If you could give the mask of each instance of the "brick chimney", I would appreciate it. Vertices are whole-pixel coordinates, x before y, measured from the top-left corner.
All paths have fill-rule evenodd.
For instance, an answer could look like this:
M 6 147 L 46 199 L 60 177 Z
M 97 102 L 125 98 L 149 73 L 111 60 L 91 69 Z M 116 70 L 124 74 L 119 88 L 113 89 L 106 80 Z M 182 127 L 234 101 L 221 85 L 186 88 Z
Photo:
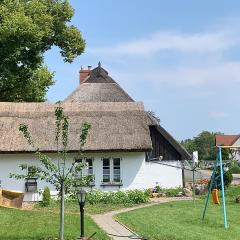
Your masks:
M 81 66 L 81 70 L 79 72 L 80 76 L 79 74 L 80 84 L 85 80 L 88 75 L 89 77 L 89 75 L 91 71 L 91 66 L 88 66 L 88 69 L 83 69 Z

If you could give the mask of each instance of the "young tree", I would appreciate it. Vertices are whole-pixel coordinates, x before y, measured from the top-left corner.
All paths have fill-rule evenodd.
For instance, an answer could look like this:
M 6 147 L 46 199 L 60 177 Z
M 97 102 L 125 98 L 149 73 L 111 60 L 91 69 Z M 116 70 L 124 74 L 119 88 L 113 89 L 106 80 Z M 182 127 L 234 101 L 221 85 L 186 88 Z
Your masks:
M 28 101 L 35 102 L 44 101 L 47 89 L 54 83 L 53 79 L 53 75 L 44 64 L 44 53 L 49 50 L 52 46 L 56 46 L 60 48 L 60 52 L 65 62 L 72 62 L 74 58 L 83 53 L 85 46 L 85 42 L 77 28 L 69 24 L 69 23 L 75 12 L 67 0 L 0 0 L 0 93 L 0 101 Z
M 27 125 L 23 124 L 19 125 L 19 129 L 22 133 L 28 142 L 36 151 L 35 153 L 40 161 L 40 167 L 36 166 L 28 166 L 25 164 L 20 165 L 21 169 L 23 170 L 30 167 L 32 169 L 31 173 L 31 177 L 36 177 L 49 183 L 55 186 L 55 188 L 59 191 L 60 201 L 60 227 L 59 236 L 61 240 L 65 239 L 64 238 L 64 200 L 65 194 L 73 191 L 76 186 L 87 186 L 93 180 L 91 176 L 82 177 L 80 173 L 84 166 L 81 162 L 77 161 L 82 155 L 82 149 L 86 142 L 87 138 L 91 125 L 87 123 L 82 124 L 81 131 L 79 134 L 79 150 L 77 156 L 71 161 L 70 157 L 67 150 L 68 144 L 69 123 L 69 119 L 65 114 L 63 109 L 60 105 L 55 109 L 56 127 L 56 134 L 55 139 L 57 148 L 58 158 L 56 163 L 47 155 L 41 152 L 35 145 L 33 141 Z M 24 179 L 29 177 L 29 172 L 25 174 L 12 174 L 9 176 L 19 179 Z M 69 167 L 69 160 L 72 163 Z M 60 150 L 60 144 L 62 147 Z

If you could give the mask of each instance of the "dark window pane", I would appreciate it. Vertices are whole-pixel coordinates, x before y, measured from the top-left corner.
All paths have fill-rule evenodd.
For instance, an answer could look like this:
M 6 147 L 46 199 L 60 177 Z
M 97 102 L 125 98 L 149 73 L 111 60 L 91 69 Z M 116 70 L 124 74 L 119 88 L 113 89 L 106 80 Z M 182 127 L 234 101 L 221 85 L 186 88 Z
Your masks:
M 110 166 L 110 159 L 106 158 L 104 158 L 103 161 L 103 166 Z
M 121 181 L 120 176 L 121 175 L 114 175 L 114 182 L 120 182 Z
M 110 182 L 110 159 L 108 158 L 103 158 L 103 182 Z
M 75 162 L 80 163 L 82 163 L 82 159 L 75 159 Z
M 86 159 L 86 162 L 90 168 L 91 167 L 93 166 L 93 160 L 91 159 Z
M 120 158 L 114 158 L 113 161 L 113 181 L 115 182 L 119 182 L 121 181 L 120 170 Z
M 120 165 L 120 158 L 114 158 L 113 161 L 114 167 L 116 165 Z
M 110 175 L 103 175 L 103 182 L 110 182 Z

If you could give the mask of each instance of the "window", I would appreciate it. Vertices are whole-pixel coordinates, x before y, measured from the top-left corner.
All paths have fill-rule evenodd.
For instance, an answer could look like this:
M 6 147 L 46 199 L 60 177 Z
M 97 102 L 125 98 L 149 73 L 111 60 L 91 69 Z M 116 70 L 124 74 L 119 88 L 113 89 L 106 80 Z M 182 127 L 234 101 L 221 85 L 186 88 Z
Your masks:
M 80 170 L 82 171 L 78 171 L 75 176 L 76 179 L 77 177 L 77 179 L 82 177 L 83 175 L 83 169 Z M 78 164 L 82 164 L 83 163 L 83 159 L 77 159 L 74 161 Z
M 93 159 L 89 158 L 88 158 L 85 160 L 86 166 L 87 164 L 86 169 L 86 175 L 91 176 L 93 175 Z
M 110 182 L 110 159 L 108 158 L 103 158 L 103 182 Z
M 25 182 L 25 191 L 28 192 L 37 192 L 38 188 L 37 187 L 38 172 L 38 170 L 39 172 L 38 167 L 34 166 L 27 165 L 23 167 L 26 168 L 27 176 L 26 175 Z
M 37 192 L 38 188 L 37 187 L 37 179 L 35 178 L 27 178 L 25 184 L 25 191 L 28 192 Z
M 93 174 L 93 159 L 91 158 L 85 158 L 83 159 L 77 159 L 76 162 L 85 164 L 85 165 L 81 171 L 80 171 L 79 175 L 81 175 L 78 177 L 87 176 L 92 176 Z
M 103 183 L 120 183 L 121 181 L 121 172 L 120 165 L 121 159 L 119 158 L 103 158 Z
M 121 181 L 120 174 L 120 158 L 114 158 L 113 161 L 113 182 L 119 182 Z

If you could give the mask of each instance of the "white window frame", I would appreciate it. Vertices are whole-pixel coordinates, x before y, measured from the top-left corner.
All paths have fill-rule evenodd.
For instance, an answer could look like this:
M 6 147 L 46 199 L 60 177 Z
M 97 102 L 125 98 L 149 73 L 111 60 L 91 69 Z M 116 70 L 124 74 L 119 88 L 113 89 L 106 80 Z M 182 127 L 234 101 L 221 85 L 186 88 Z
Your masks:
M 106 184 L 111 182 L 111 158 L 109 157 L 103 157 L 102 160 L 102 182 L 105 183 L 106 183 Z M 104 166 L 103 164 L 105 159 L 108 159 L 109 161 L 109 174 L 104 173 L 104 169 L 105 171 Z M 110 176 L 109 177 L 109 181 L 107 182 L 108 181 L 104 181 L 104 175 Z
M 77 161 L 85 165 L 82 169 L 80 173 L 81 176 L 93 176 L 94 174 L 94 158 L 90 157 L 85 157 L 83 158 L 77 159 Z M 92 160 L 92 172 L 93 173 L 89 174 L 89 170 L 88 165 L 86 161 L 87 160 L 90 159 Z
M 85 176 L 93 176 L 94 174 L 94 159 L 90 157 L 88 158 L 84 158 L 84 162 L 86 162 L 83 164 L 86 164 L 86 167 L 84 167 L 85 173 L 84 172 Z M 92 166 L 91 173 L 89 173 L 90 168 L 89 170 L 89 164 L 88 166 L 87 160 L 91 160 L 92 162 Z
M 122 181 L 122 169 L 121 165 L 122 159 L 121 157 L 103 157 L 102 160 L 102 183 L 105 184 L 103 183 L 107 184 L 111 183 L 120 184 Z M 108 182 L 104 182 L 103 177 L 104 173 L 103 175 L 103 160 L 105 159 L 109 159 L 110 165 L 109 163 L 110 171 L 110 181 Z M 120 161 L 120 170 L 119 174 L 120 178 L 119 181 L 114 181 L 114 159 L 119 159 Z

